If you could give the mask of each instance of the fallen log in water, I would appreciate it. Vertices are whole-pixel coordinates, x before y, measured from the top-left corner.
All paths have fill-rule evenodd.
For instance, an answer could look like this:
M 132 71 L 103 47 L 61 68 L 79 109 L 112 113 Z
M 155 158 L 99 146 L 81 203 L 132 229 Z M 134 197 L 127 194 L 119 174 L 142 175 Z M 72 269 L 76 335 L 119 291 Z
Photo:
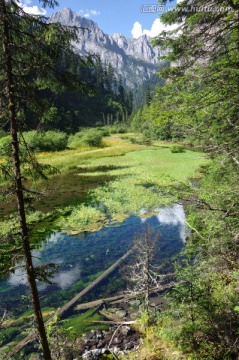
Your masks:
M 107 319 L 116 323 L 118 323 L 123 322 L 121 321 L 126 319 L 123 319 L 114 314 L 111 313 L 105 310 L 101 310 L 100 312 L 99 310 L 99 314 L 106 318 Z
M 123 293 L 122 295 L 114 296 L 115 297 L 104 298 L 89 302 L 77 305 L 75 309 L 77 311 L 89 310 L 90 309 L 101 306 L 102 305 L 105 303 L 108 304 L 120 302 L 126 299 L 125 295 Z
M 106 321 L 100 320 L 96 320 L 91 322 L 97 324 L 115 325 L 132 325 L 138 323 L 135 321 L 118 321 L 120 322 L 112 321 Z
M 144 295 L 141 293 L 135 293 L 133 294 L 124 294 L 112 297 L 99 299 L 94 301 L 89 302 L 77 305 L 75 309 L 77 311 L 82 311 L 92 309 L 100 306 L 104 304 L 112 304 L 112 305 L 127 301 L 133 299 L 135 299 L 141 295 Z M 150 290 L 150 294 L 156 293 L 159 292 L 166 290 L 175 286 L 175 285 L 176 284 L 171 282 L 166 284 L 155 287 Z
M 57 313 L 59 319 L 63 318 L 69 310 L 73 308 L 80 299 L 101 282 L 110 275 L 113 271 L 117 269 L 122 262 L 129 257 L 129 256 L 133 251 L 134 248 L 132 248 L 105 271 L 95 280 L 65 305 L 60 309 Z M 33 341 L 37 339 L 37 334 L 34 332 L 32 332 L 15 346 L 8 354 L 7 357 L 8 359 L 15 355 L 20 351 L 28 344 Z M 46 325 L 50 323 L 53 320 L 51 319 L 46 322 Z
M 111 274 L 128 256 L 132 253 L 133 249 L 131 249 L 123 256 L 118 260 L 109 268 L 95 280 L 77 295 L 70 301 L 58 311 L 58 317 L 63 318 L 66 313 L 72 308 L 74 307 L 79 300 L 103 280 Z

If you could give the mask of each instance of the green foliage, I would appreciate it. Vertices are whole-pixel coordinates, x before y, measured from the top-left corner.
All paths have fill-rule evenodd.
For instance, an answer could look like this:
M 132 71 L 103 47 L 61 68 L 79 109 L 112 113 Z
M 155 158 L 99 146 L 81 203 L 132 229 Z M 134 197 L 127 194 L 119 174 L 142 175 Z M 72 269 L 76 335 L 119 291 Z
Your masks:
M 65 215 L 59 222 L 59 226 L 66 231 L 72 231 L 76 232 L 87 231 L 94 231 L 103 226 L 106 220 L 105 214 L 94 208 L 89 206 L 82 205 L 78 207 L 69 207 L 70 214 L 67 216 Z M 67 213 L 67 208 L 66 211 Z
M 138 210 L 142 208 L 152 210 L 158 206 L 158 197 L 163 187 L 184 182 L 189 178 L 194 176 L 199 165 L 208 162 L 204 158 L 198 159 L 199 153 L 189 151 L 182 154 L 172 154 L 168 148 L 162 148 L 159 150 L 153 150 L 137 151 L 121 156 L 96 159 L 92 159 L 90 164 L 83 166 L 85 176 L 105 176 L 106 174 L 117 178 L 108 184 L 99 187 L 92 191 L 93 198 L 104 204 L 108 212 L 116 216 L 120 214 L 138 213 Z M 148 183 L 153 183 L 155 188 L 155 192 L 145 186 L 143 186 Z M 168 201 L 167 196 L 161 197 L 159 202 Z M 101 167 L 107 164 L 107 167 L 102 172 Z
M 46 125 L 49 129 L 49 127 L 53 128 L 57 128 L 58 124 L 60 121 L 60 115 L 58 109 L 55 107 L 53 106 L 51 107 L 45 111 L 41 120 L 41 124 L 42 124 Z
M 164 140 L 168 141 L 170 140 L 175 141 L 182 140 L 186 137 L 187 131 L 187 126 L 181 124 L 169 118 L 164 114 L 159 114 L 157 109 L 160 105 L 159 106 L 157 95 L 151 100 L 151 103 L 143 108 L 138 110 L 132 114 L 131 119 L 131 125 L 133 130 L 142 132 L 146 138 L 153 140 Z
M 33 131 L 25 132 L 23 133 L 23 137 L 29 147 L 33 150 L 37 152 L 44 151 L 58 151 L 66 149 L 67 145 L 68 138 L 67 134 L 59 131 L 39 131 L 31 130 Z
M 127 133 L 127 130 L 125 126 L 118 124 L 119 125 L 114 125 L 110 127 L 109 126 L 109 131 L 111 134 L 115 134 L 120 133 L 118 134 L 123 134 Z
M 73 135 L 69 136 L 68 145 L 69 148 L 75 149 L 79 147 L 87 146 L 98 147 L 102 146 L 103 133 L 102 131 L 97 129 L 92 128 L 90 129 L 85 129 Z
M 185 149 L 183 147 L 178 145 L 175 145 L 171 147 L 171 152 L 174 153 L 181 153 L 185 152 Z
M 4 333 L 1 334 L 1 338 L 0 345 L 2 346 L 10 342 L 14 338 L 21 333 L 21 331 L 19 327 L 10 327 L 6 329 L 5 329 Z
M 110 128 L 105 126 L 103 127 L 97 127 L 95 128 L 101 132 L 103 136 L 109 136 L 110 134 Z
M 11 150 L 11 143 L 10 145 L 11 139 L 9 135 L 7 136 L 1 137 L 0 140 L 0 155 L 3 156 L 9 155 L 9 154 Z
M 0 129 L 0 139 L 6 136 L 6 132 L 4 130 Z
M 69 319 L 62 322 L 62 329 L 69 337 L 70 338 L 74 338 L 77 336 L 79 336 L 95 327 L 95 326 L 96 325 L 92 324 L 92 321 L 102 320 L 102 317 L 96 313 L 95 314 L 95 309 L 94 309 L 84 312 L 83 314 L 75 315 L 69 318 Z M 97 325 L 97 328 L 102 330 L 107 329 L 106 325 L 99 324 L 101 325 Z
M 204 176 L 198 185 L 181 186 L 180 193 L 182 199 L 190 199 L 191 204 L 188 208 L 188 221 L 192 228 L 192 233 L 186 244 L 185 251 L 180 258 L 176 267 L 178 279 L 178 284 L 170 294 L 168 299 L 167 310 L 160 314 L 159 335 L 183 350 L 187 358 L 208 360 L 235 359 L 238 355 L 239 347 L 237 343 L 239 323 L 238 308 L 239 297 L 238 292 L 238 235 L 239 231 L 238 212 L 239 203 L 238 198 L 238 142 L 238 105 L 239 101 L 238 78 L 238 25 L 234 20 L 238 15 L 238 3 L 226 1 L 220 2 L 220 6 L 225 6 L 224 12 L 188 11 L 192 6 L 191 0 L 185 0 L 177 5 L 177 11 L 170 11 L 162 15 L 161 20 L 166 24 L 177 24 L 179 31 L 164 31 L 154 42 L 163 49 L 167 49 L 163 58 L 171 62 L 171 66 L 163 70 L 161 74 L 167 80 L 164 86 L 159 89 L 149 105 L 136 114 L 133 123 L 138 124 L 147 129 L 152 125 L 158 125 L 170 138 L 185 137 L 207 151 L 213 162 L 203 169 Z M 195 6 L 202 9 L 208 6 L 207 0 L 199 0 Z M 219 5 L 219 1 L 212 1 L 211 6 L 216 9 Z M 172 133 L 176 127 L 177 137 Z M 148 119 L 145 127 L 144 120 Z M 160 1 L 166 4 L 166 0 Z

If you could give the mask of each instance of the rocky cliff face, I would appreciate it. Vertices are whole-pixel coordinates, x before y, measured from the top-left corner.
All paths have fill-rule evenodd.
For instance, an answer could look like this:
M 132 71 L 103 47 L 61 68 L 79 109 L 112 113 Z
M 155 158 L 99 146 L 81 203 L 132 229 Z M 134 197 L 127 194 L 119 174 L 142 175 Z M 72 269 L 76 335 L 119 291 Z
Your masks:
M 152 75 L 159 69 L 158 57 L 160 53 L 158 48 L 153 47 L 150 43 L 150 38 L 144 35 L 137 39 L 128 39 L 118 33 L 108 35 L 103 32 L 94 21 L 80 16 L 70 10 L 70 9 L 65 8 L 55 13 L 49 19 L 50 22 L 59 22 L 65 25 L 75 26 L 79 27 L 78 33 L 79 35 L 79 42 L 74 44 L 77 50 L 83 55 L 92 54 L 99 54 L 103 63 L 104 62 L 111 63 L 118 76 L 122 76 L 125 85 L 132 88 L 144 81 L 149 80 Z

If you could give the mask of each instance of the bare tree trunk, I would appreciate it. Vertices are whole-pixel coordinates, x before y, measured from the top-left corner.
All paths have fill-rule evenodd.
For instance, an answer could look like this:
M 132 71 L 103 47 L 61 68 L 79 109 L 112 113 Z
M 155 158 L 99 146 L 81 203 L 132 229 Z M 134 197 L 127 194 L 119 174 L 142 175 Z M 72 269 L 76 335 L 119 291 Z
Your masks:
M 2 18 L 3 34 L 3 52 L 5 59 L 6 83 L 6 89 L 8 100 L 9 117 L 12 151 L 12 159 L 14 171 L 15 190 L 17 202 L 23 248 L 25 257 L 27 274 L 34 310 L 38 333 L 42 347 L 45 360 L 51 360 L 51 355 L 45 329 L 41 310 L 38 292 L 36 284 L 35 274 L 33 265 L 29 240 L 29 236 L 26 219 L 26 215 L 24 201 L 24 197 L 22 185 L 19 150 L 17 116 L 15 96 L 15 90 L 12 65 L 13 63 L 10 45 L 11 41 L 10 37 L 8 17 L 5 0 L 0 0 L 0 14 Z
M 147 238 L 146 237 L 146 242 L 147 246 L 146 251 L 146 286 L 145 306 L 146 311 L 147 315 L 147 319 L 149 316 L 149 305 L 150 287 L 150 252 L 152 249 L 150 250 L 150 246 L 149 241 L 151 241 Z M 147 321 L 148 323 L 148 318 Z

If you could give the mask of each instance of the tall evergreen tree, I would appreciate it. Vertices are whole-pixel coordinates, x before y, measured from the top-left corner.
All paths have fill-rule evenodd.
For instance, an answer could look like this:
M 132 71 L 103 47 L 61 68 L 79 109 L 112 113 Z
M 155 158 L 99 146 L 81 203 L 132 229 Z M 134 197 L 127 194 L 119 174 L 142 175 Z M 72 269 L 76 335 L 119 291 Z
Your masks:
M 48 88 L 58 91 L 60 82 L 71 82 L 71 75 L 62 73 L 63 58 L 75 57 L 71 45 L 71 40 L 74 39 L 75 29 L 68 30 L 59 24 L 48 24 L 45 18 L 28 15 L 22 10 L 17 1 L 0 0 L 0 34 L 1 46 L 0 53 L 1 113 L 2 125 L 9 131 L 11 138 L 11 164 L 2 165 L 2 170 L 8 174 L 13 183 L 13 190 L 16 196 L 22 244 L 26 265 L 26 269 L 34 310 L 37 328 L 45 359 L 50 360 L 51 356 L 43 321 L 36 282 L 36 275 L 32 260 L 29 231 L 27 223 L 25 200 L 27 191 L 24 184 L 22 166 L 23 157 L 19 147 L 23 116 L 29 109 L 40 115 L 42 106 L 48 102 L 41 100 L 39 93 Z M 36 171 L 42 172 L 43 168 L 39 166 L 32 157 L 28 156 L 29 166 L 34 166 Z M 57 2 L 53 0 L 42 0 L 43 6 L 54 6 Z
M 124 89 L 122 77 L 121 76 L 119 80 L 118 91 L 120 100 L 123 102 L 125 101 L 125 89 Z
M 146 95 L 145 93 L 146 100 L 146 104 L 149 106 L 151 102 L 152 98 L 151 91 L 149 84 L 148 84 L 146 88 Z

